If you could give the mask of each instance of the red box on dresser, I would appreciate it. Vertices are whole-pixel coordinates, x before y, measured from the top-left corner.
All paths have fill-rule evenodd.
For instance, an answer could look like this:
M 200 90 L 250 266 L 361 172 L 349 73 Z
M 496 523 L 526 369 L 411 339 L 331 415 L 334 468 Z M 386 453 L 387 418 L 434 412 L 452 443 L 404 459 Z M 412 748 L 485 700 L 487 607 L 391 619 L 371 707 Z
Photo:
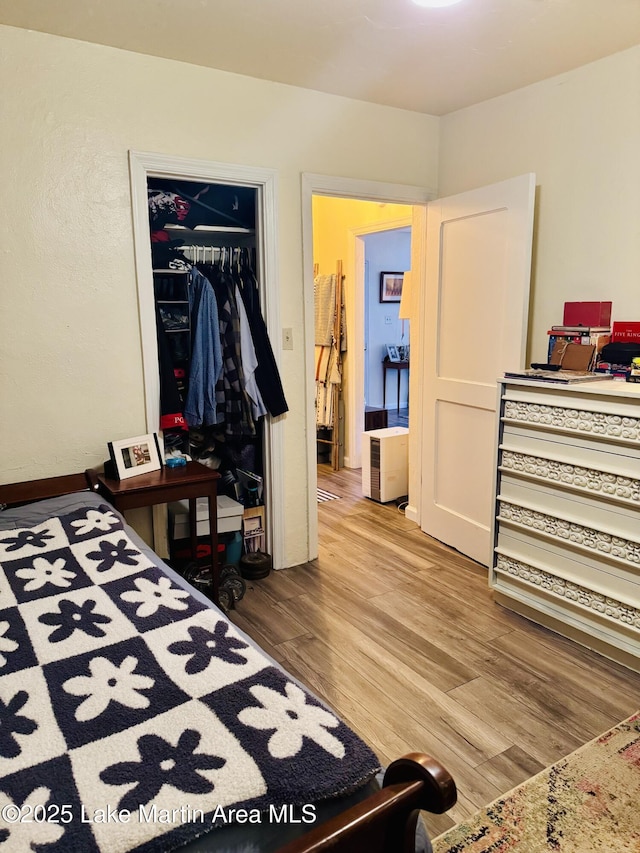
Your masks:
M 611 319 L 612 302 L 564 302 L 563 326 L 596 326 L 609 327 Z

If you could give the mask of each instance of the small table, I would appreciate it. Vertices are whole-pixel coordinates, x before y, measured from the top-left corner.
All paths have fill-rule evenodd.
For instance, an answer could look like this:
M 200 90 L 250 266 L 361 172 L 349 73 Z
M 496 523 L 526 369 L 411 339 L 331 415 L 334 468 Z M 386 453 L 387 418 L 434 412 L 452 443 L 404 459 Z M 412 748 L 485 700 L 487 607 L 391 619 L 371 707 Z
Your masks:
M 404 361 L 394 362 L 386 360 L 382 361 L 383 367 L 383 408 L 386 408 L 386 386 L 387 370 L 395 370 L 397 373 L 397 411 L 399 414 L 400 406 L 400 397 L 401 375 L 401 370 L 409 370 L 409 361 Z
M 380 408 L 365 406 L 364 425 L 364 431 L 383 429 L 388 427 L 388 414 L 386 408 Z
M 100 473 L 96 474 L 99 493 L 121 512 L 131 509 L 150 506 L 185 499 L 189 499 L 191 548 L 194 558 L 197 553 L 196 506 L 196 498 L 205 496 L 208 500 L 212 569 L 212 584 L 211 597 L 215 603 L 219 604 L 219 590 L 220 568 L 218 558 L 217 511 L 217 481 L 221 475 L 216 471 L 193 461 L 187 463 L 185 467 L 171 468 L 164 467 L 159 471 L 139 475 L 123 480 L 112 479 Z

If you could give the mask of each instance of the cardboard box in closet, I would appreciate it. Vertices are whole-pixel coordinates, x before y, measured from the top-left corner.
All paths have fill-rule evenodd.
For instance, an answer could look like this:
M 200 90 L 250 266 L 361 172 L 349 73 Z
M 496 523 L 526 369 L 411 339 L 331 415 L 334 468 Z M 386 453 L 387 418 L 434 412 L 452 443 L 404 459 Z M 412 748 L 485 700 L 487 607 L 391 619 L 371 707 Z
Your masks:
M 226 495 L 218 495 L 217 500 L 217 527 L 218 533 L 241 531 L 242 525 L 244 506 Z M 174 539 L 185 539 L 190 537 L 189 520 L 189 500 L 170 503 L 169 508 L 170 527 Z M 204 536 L 209 534 L 209 524 L 208 501 L 206 497 L 196 499 L 196 531 L 198 536 Z

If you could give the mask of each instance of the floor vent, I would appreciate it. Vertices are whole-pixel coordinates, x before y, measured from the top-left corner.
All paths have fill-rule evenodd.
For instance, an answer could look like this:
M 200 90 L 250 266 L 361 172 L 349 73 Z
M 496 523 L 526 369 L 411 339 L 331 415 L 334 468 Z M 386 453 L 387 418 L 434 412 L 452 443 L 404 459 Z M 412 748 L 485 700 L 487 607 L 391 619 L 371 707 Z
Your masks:
M 340 499 L 339 496 L 322 489 L 318 488 L 317 491 L 317 499 L 318 503 L 327 501 L 332 500 Z

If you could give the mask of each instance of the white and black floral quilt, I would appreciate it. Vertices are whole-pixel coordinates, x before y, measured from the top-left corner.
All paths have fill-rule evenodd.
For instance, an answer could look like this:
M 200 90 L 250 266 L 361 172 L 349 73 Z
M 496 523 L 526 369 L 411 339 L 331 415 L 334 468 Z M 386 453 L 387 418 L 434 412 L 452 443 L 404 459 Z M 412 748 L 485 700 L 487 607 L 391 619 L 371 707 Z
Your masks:
M 0 531 L 0 851 L 84 851 L 171 850 L 229 818 L 237 807 L 263 811 L 282 804 L 305 804 L 359 787 L 379 769 L 376 757 L 352 731 L 242 635 L 219 611 L 192 594 L 134 543 L 120 516 L 107 505 L 94 504 L 25 528 Z

